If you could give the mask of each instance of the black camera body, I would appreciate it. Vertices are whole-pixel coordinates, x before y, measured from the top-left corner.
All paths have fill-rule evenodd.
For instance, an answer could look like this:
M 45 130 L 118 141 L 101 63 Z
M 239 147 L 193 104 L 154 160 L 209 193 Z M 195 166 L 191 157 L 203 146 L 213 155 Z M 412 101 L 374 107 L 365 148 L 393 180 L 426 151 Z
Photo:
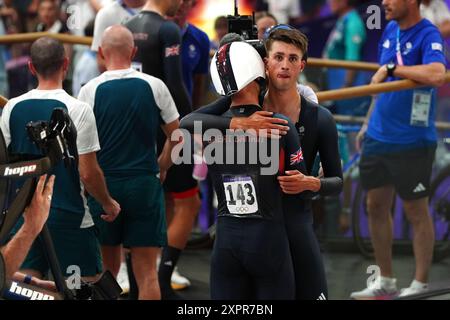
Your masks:
M 39 121 L 31 122 L 26 125 L 26 129 L 30 138 L 43 153 L 50 158 L 52 164 L 56 164 L 59 160 L 63 160 L 66 166 L 69 167 L 72 162 L 78 163 L 76 142 L 77 134 L 76 129 L 72 121 L 66 111 L 60 108 L 56 108 L 53 112 L 50 121 Z
M 106 270 L 97 281 L 89 283 L 87 282 L 81 282 L 81 288 L 75 291 L 75 296 L 77 300 L 118 300 L 122 291 L 122 289 L 117 282 L 114 277 L 109 270 Z
M 73 164 L 78 164 L 78 155 L 76 143 L 76 130 L 69 116 L 65 110 L 58 108 L 53 111 L 49 122 L 41 121 L 30 122 L 26 126 L 29 139 L 33 142 L 42 153 L 42 157 L 35 154 L 10 154 L 8 150 L 2 133 L 0 129 L 0 245 L 8 238 L 10 232 L 22 214 L 24 209 L 30 202 L 34 193 L 36 182 L 33 178 L 37 178 L 42 175 L 49 172 L 59 161 L 63 160 L 67 168 L 73 167 Z M 14 200 L 7 200 L 14 195 L 11 191 L 12 183 L 16 178 L 25 181 L 20 189 L 16 192 Z
M 241 36 L 243 40 L 253 46 L 258 52 L 263 59 L 266 57 L 266 51 L 265 46 L 263 41 L 258 39 L 258 32 L 255 21 L 254 12 L 253 16 L 239 15 L 237 0 L 235 0 L 235 14 L 227 16 L 228 24 L 228 33 L 235 33 Z
M 236 11 L 234 16 L 232 15 L 227 16 L 228 24 L 228 33 L 234 33 L 239 34 L 245 41 L 252 40 L 258 40 L 257 29 L 255 25 L 254 17 L 250 16 L 243 16 L 239 15 L 236 7 L 235 9 Z

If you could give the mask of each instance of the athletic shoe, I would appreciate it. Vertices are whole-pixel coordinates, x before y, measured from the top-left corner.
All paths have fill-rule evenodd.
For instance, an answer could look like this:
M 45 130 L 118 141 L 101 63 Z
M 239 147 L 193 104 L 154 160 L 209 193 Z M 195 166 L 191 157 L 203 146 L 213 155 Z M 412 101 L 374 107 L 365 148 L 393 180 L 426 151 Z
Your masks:
M 396 283 L 396 279 L 392 278 L 383 277 L 381 276 L 375 281 L 371 283 L 368 287 L 363 290 L 351 293 L 350 298 L 357 300 L 385 300 L 395 298 L 398 294 Z
M 171 277 L 171 286 L 173 290 L 182 290 L 188 288 L 191 284 L 189 280 L 185 277 L 179 274 L 177 267 L 175 267 Z
M 406 296 L 418 294 L 426 292 L 428 289 L 428 285 L 425 283 L 420 282 L 416 280 L 413 280 L 411 284 L 408 288 L 405 288 L 401 289 L 401 293 L 400 293 L 399 297 L 404 297 Z
M 129 293 L 130 287 L 128 276 L 126 263 L 124 262 L 122 262 L 117 276 L 117 281 L 120 286 L 122 289 L 122 294 L 126 294 Z

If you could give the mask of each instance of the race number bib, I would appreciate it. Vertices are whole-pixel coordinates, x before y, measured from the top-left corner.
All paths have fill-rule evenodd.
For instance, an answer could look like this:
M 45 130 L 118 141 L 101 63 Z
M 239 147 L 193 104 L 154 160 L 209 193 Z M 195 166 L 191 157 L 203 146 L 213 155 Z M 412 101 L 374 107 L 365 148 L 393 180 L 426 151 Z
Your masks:
M 256 191 L 254 184 L 251 177 L 245 176 L 224 176 L 223 179 L 224 187 L 228 209 L 231 214 L 240 215 L 252 214 L 258 212 L 258 207 Z
M 139 72 L 142 72 L 143 68 L 142 67 L 142 63 L 138 62 L 132 62 L 131 64 L 131 68 Z
M 414 91 L 413 100 L 410 123 L 412 126 L 427 127 L 429 126 L 429 117 L 431 105 L 431 93 L 424 91 Z

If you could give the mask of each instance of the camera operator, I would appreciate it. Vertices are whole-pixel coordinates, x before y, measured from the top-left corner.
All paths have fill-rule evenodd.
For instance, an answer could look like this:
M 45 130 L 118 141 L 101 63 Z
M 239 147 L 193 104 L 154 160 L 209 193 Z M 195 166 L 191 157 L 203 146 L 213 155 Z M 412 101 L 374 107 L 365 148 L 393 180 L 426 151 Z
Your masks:
M 12 154 L 42 155 L 39 150 L 27 137 L 25 127 L 28 122 L 49 119 L 54 109 L 59 108 L 66 109 L 77 131 L 76 143 L 79 154 L 73 154 L 75 158 L 79 155 L 78 166 L 75 161 L 66 168 L 61 160 L 52 171 L 56 178 L 53 198 L 47 223 L 61 268 L 67 276 L 68 266 L 77 266 L 81 272 L 81 277 L 88 281 L 94 280 L 102 270 L 100 250 L 93 219 L 86 204 L 85 190 L 93 196 L 102 206 L 105 213 L 102 218 L 107 221 L 113 221 L 121 210 L 119 204 L 109 195 L 102 172 L 97 161 L 95 152 L 100 149 L 94 115 L 90 107 L 68 95 L 61 87 L 68 69 L 69 62 L 62 44 L 57 40 L 45 37 L 37 40 L 31 45 L 31 59 L 29 66 L 30 72 L 38 78 L 38 87 L 23 95 L 10 100 L 4 108 L 0 124 L 7 146 Z M 46 274 L 49 268 L 41 243 L 35 241 L 20 269 L 27 274 L 40 278 Z
M 49 178 L 47 183 L 45 183 L 47 175 L 42 175 L 39 180 L 32 200 L 30 204 L 25 210 L 23 215 L 24 219 L 24 223 L 15 235 L 5 246 L 0 249 L 5 265 L 5 270 L 6 279 L 14 278 L 15 280 L 23 282 L 29 282 L 34 285 L 49 289 L 55 289 L 54 283 L 49 281 L 45 281 L 32 277 L 30 277 L 17 271 L 24 260 L 33 242 L 41 231 L 47 219 L 49 214 L 55 176 L 53 175 Z

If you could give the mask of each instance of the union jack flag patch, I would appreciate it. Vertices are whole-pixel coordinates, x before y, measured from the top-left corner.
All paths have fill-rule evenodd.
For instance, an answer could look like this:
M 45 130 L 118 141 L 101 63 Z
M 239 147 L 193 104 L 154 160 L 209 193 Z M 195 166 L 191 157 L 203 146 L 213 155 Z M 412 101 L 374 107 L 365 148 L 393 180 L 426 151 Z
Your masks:
M 174 46 L 166 48 L 165 51 L 165 56 L 166 58 L 172 56 L 178 56 L 180 53 L 180 45 L 174 45 Z
M 303 153 L 301 147 L 298 151 L 290 155 L 290 165 L 293 165 L 299 163 L 303 161 Z

